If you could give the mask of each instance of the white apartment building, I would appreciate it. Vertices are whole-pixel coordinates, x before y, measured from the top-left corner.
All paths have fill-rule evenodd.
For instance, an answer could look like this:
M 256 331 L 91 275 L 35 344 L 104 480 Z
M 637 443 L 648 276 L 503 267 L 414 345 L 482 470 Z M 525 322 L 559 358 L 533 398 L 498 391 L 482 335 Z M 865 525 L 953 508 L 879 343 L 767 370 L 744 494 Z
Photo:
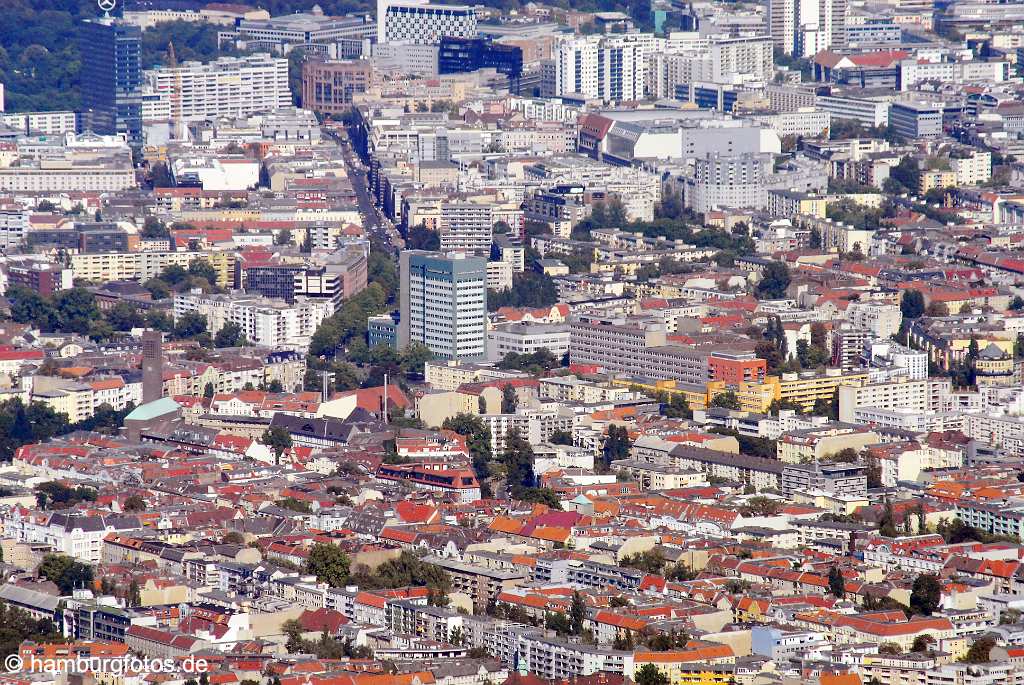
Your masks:
M 676 86 L 695 83 L 730 84 L 764 84 L 771 81 L 773 70 L 773 46 L 769 36 L 715 37 L 700 36 L 697 32 L 672 33 L 666 41 L 664 50 L 657 49 L 647 52 L 648 88 L 651 93 L 660 97 L 674 97 Z
M 0 168 L 0 190 L 15 192 L 38 193 L 79 192 L 111 192 L 131 189 L 136 187 L 135 171 L 128 160 L 111 158 L 90 160 L 55 160 L 43 162 L 37 165 L 29 163 L 22 166 Z
M 951 168 L 956 175 L 956 183 L 958 187 L 979 185 L 990 180 L 992 167 L 991 153 L 987 151 L 974 150 L 968 157 L 950 159 Z
M 250 343 L 273 348 L 287 347 L 305 349 L 317 327 L 334 312 L 334 304 L 331 300 L 297 298 L 295 304 L 288 304 L 283 301 L 264 298 L 242 298 L 193 292 L 175 296 L 174 317 L 176 322 L 187 313 L 197 313 L 206 317 L 208 331 L 214 335 L 227 323 L 236 323 L 241 329 L 241 333 Z
M 66 133 L 77 133 L 79 128 L 79 115 L 73 111 L 56 111 L 54 112 L 41 112 L 7 113 L 0 114 L 0 124 L 28 134 L 62 135 Z
M 1019 456 L 1024 455 L 1024 417 L 1000 414 L 972 413 L 964 412 L 963 417 L 963 433 L 968 437 L 974 438 L 986 444 L 1004 448 L 1008 453 Z
M 816 106 L 830 113 L 832 117 L 856 121 L 869 126 L 879 126 L 888 123 L 889 116 L 890 102 L 882 100 L 835 96 L 816 96 Z
M 926 352 L 916 350 L 903 346 L 888 338 L 883 338 L 869 343 L 865 346 L 865 357 L 872 367 L 887 369 L 905 369 L 904 374 L 911 380 L 924 380 L 928 378 L 928 356 Z
M 624 34 L 616 35 L 579 37 L 561 42 L 553 52 L 553 70 L 548 73 L 553 82 L 547 83 L 543 90 L 556 97 L 574 94 L 615 102 L 638 100 L 645 96 L 646 55 L 654 48 L 655 40 L 651 34 Z
M 768 0 L 768 24 L 773 42 L 786 53 L 803 57 L 811 57 L 820 51 L 845 45 L 846 39 L 846 0 Z
M 487 286 L 488 290 L 495 290 L 499 291 L 511 289 L 515 271 L 511 262 L 503 261 L 487 261 Z
M 0 206 L 0 248 L 8 250 L 22 243 L 28 230 L 28 224 L 29 210 L 16 205 Z
M 520 322 L 496 326 L 488 331 L 488 360 L 499 361 L 509 354 L 532 354 L 541 349 L 546 349 L 558 358 L 568 353 L 570 336 L 569 326 L 565 324 L 552 324 Z
M 240 57 L 223 57 L 210 63 L 186 62 L 176 67 L 164 67 L 146 71 L 144 75 L 145 82 L 143 108 L 143 121 L 160 121 L 166 118 L 186 122 L 218 117 L 237 117 L 291 106 L 292 102 L 288 79 L 288 59 L 269 56 L 266 52 Z
M 77 560 L 92 563 L 100 563 L 104 538 L 109 534 L 137 530 L 142 527 L 136 516 L 95 516 L 73 515 L 57 512 L 46 514 L 22 514 L 20 507 L 12 507 L 2 520 L 5 536 L 20 542 L 49 545 L 54 552 L 67 555 Z
M 869 302 L 851 302 L 848 306 L 846 312 L 846 319 L 852 326 L 870 331 L 873 336 L 880 338 L 888 338 L 897 333 L 902 321 L 902 315 L 899 305 Z
M 381 44 L 396 42 L 420 45 L 434 45 L 439 43 L 442 37 L 474 38 L 477 34 L 477 20 L 475 8 L 467 5 L 447 5 L 433 4 L 425 0 L 405 0 L 398 2 L 391 0 L 377 0 L 377 42 Z
M 819 137 L 831 127 L 831 114 L 823 109 L 812 107 L 807 107 L 792 111 L 782 112 L 774 114 L 759 114 L 751 117 L 756 121 L 766 125 L 776 132 L 781 138 L 789 135 L 805 137 Z
M 909 59 L 899 62 L 901 90 L 906 91 L 915 90 L 916 86 L 924 81 L 933 81 L 949 83 L 996 83 L 1009 80 L 1009 61 L 938 61 L 932 62 L 915 59 Z
M 839 386 L 839 421 L 852 424 L 855 420 L 855 410 L 861 407 L 871 407 L 885 409 L 903 409 L 923 412 L 929 410 L 929 384 L 927 380 L 907 380 L 898 382 L 868 384 L 860 386 Z

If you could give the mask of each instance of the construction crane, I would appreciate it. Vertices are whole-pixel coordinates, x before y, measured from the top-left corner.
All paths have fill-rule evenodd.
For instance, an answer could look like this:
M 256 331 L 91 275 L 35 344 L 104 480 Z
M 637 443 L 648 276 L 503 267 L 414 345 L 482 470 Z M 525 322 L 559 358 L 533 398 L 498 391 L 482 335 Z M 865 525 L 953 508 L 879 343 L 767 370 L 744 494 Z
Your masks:
M 184 138 L 183 121 L 181 100 L 182 82 L 181 74 L 178 68 L 179 67 L 173 42 L 169 42 L 167 50 L 168 62 L 172 75 L 172 80 L 170 96 L 170 114 L 171 138 L 180 140 Z

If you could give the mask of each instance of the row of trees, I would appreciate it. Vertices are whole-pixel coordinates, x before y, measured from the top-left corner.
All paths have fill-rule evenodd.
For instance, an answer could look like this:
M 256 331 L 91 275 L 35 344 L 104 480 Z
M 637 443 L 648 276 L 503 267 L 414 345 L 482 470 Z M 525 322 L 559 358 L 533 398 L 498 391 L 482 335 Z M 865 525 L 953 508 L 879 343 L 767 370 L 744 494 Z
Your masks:
M 73 424 L 65 413 L 59 413 L 47 404 L 35 402 L 26 405 L 19 397 L 0 402 L 0 460 L 10 461 L 17 449 L 24 445 L 47 441 L 52 438 L 79 430 L 106 432 L 117 429 L 126 414 L 135 407 L 130 405 L 124 410 L 116 411 L 105 405 L 101 405 L 94 416 L 79 423 Z
M 403 551 L 399 557 L 385 562 L 372 571 L 364 567 L 352 568 L 350 559 L 338 546 L 327 543 L 318 543 L 312 547 L 306 563 L 305 572 L 317 577 L 318 581 L 326 583 L 332 587 L 343 587 L 349 584 L 357 584 L 361 589 L 374 590 L 413 586 L 429 588 L 431 593 L 430 602 L 436 605 L 447 605 L 447 594 L 451 589 L 451 581 L 448 575 L 442 568 L 425 562 L 411 552 Z

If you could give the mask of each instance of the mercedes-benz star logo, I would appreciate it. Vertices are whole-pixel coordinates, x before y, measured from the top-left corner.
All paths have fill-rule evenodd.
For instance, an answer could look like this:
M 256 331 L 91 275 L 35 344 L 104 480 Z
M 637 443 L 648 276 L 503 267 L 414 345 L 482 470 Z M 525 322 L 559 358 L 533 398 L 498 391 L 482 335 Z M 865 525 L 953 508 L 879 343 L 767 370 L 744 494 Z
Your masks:
M 116 0 L 97 0 L 97 3 L 100 9 L 107 13 L 111 12 L 115 8 L 116 4 Z

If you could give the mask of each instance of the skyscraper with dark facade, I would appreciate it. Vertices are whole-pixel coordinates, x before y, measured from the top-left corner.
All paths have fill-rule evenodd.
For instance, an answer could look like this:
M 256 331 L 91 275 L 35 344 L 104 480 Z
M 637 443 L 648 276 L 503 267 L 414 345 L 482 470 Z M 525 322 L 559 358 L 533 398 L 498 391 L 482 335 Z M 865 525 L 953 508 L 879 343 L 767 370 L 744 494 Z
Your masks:
M 79 38 L 81 57 L 81 85 L 83 116 L 83 128 L 99 134 L 125 134 L 131 144 L 142 144 L 141 93 L 142 72 L 141 65 L 141 29 L 137 26 L 121 23 L 111 19 L 84 20 L 79 27 Z
M 487 39 L 479 38 L 465 38 L 446 36 L 441 39 L 438 56 L 438 70 L 440 74 L 464 73 L 486 68 L 492 68 L 512 79 L 520 78 L 523 67 L 522 49 L 516 46 L 496 44 Z

